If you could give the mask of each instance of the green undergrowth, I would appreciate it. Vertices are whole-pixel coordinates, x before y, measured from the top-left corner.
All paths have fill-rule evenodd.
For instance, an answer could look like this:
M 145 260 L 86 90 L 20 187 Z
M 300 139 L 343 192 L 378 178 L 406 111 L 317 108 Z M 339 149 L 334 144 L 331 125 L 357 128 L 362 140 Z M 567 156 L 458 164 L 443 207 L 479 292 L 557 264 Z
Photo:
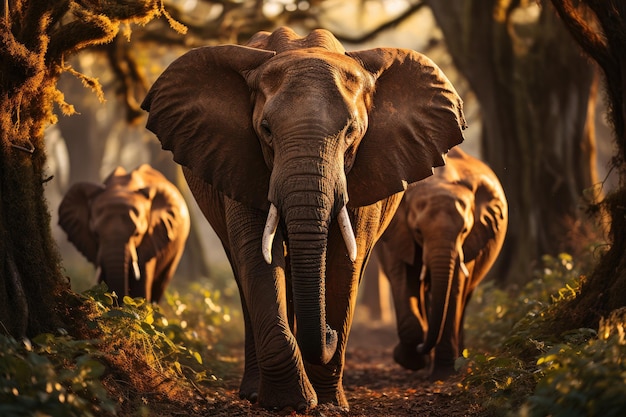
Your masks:
M 115 403 L 110 399 L 100 380 L 105 371 L 105 367 L 100 358 L 95 340 L 74 340 L 66 334 L 55 335 L 43 334 L 29 340 L 18 341 L 12 338 L 0 335 L 0 415 L 8 417 L 41 415 L 60 416 L 94 416 L 104 412 L 115 413 Z
M 555 417 L 610 416 L 626 415 L 626 346 L 624 327 L 626 323 L 626 311 L 618 310 L 602 321 L 599 329 L 581 328 L 560 333 L 549 330 L 560 327 L 550 323 L 561 304 L 578 296 L 580 280 L 584 278 L 584 273 L 566 253 L 556 257 L 544 256 L 542 269 L 537 270 L 532 279 L 522 290 L 513 295 L 488 283 L 478 288 L 466 321 L 467 348 L 456 366 L 464 372 L 463 385 L 484 400 L 482 405 L 486 415 L 501 416 L 551 416 Z
M 234 371 L 235 360 L 230 353 L 233 344 L 241 342 L 242 325 L 238 309 L 229 307 L 239 300 L 225 296 L 206 282 L 187 284 L 187 288 L 168 291 L 160 306 L 148 303 L 143 298 L 117 297 L 109 292 L 103 283 L 79 294 L 83 308 L 88 311 L 84 326 L 97 337 L 85 340 L 75 340 L 62 328 L 55 334 L 43 334 L 28 340 L 18 340 L 0 335 L 0 415 L 8 417 L 41 415 L 60 416 L 85 416 L 116 415 L 120 405 L 120 398 L 131 394 L 117 395 L 117 401 L 111 397 L 111 385 L 121 380 L 131 385 L 144 384 L 144 389 L 151 390 L 150 384 L 162 385 L 163 395 L 168 396 L 173 391 L 199 391 L 200 386 L 213 387 L 221 385 L 220 376 Z M 138 408 L 137 413 L 150 415 L 149 405 L 129 405 Z

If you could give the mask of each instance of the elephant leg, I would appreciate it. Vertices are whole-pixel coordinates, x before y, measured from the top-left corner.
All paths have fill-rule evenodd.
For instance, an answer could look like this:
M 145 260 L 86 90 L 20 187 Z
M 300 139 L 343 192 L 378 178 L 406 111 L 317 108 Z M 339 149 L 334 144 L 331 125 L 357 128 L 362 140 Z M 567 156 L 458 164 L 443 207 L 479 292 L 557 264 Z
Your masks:
M 129 277 L 129 296 L 133 297 L 140 297 L 144 298 L 148 301 L 154 301 L 151 297 L 150 287 L 151 287 L 154 275 L 156 260 L 153 259 L 145 263 L 140 262 L 139 267 L 141 279 L 137 280 L 134 276 Z
M 466 266 L 469 273 L 464 290 L 463 308 L 461 315 L 459 341 L 459 353 L 461 354 L 465 348 L 464 333 L 464 325 L 466 310 L 468 305 L 471 300 L 474 291 L 477 286 L 482 280 L 488 270 L 484 268 L 482 262 L 486 259 L 480 255 L 476 260 L 466 262 Z M 489 262 L 489 267 L 492 265 Z
M 180 251 L 171 259 L 161 266 L 164 261 L 160 259 L 157 262 L 158 265 L 154 274 L 154 278 L 151 285 L 146 288 L 148 294 L 151 294 L 151 301 L 157 303 L 160 301 L 166 289 L 173 277 L 177 268 L 182 255 L 182 251 Z
M 187 167 L 182 167 L 183 172 L 190 189 L 202 212 L 211 225 L 221 242 L 234 274 L 239 291 L 244 320 L 244 335 L 245 339 L 244 346 L 245 351 L 244 366 L 244 371 L 239 394 L 242 399 L 247 399 L 252 402 L 256 402 L 258 398 L 260 379 L 256 355 L 256 351 L 250 318 L 242 289 L 241 281 L 237 274 L 237 266 L 233 258 L 226 225 L 225 202 L 224 196 L 210 185 L 195 175 Z
M 459 354 L 461 354 L 465 348 L 464 331 L 464 324 L 467 306 L 473 294 L 473 290 L 469 290 L 466 294 L 463 303 L 459 328 Z
M 227 257 L 232 268 L 238 286 L 244 319 L 245 345 L 244 374 L 240 386 L 240 397 L 254 403 L 258 401 L 261 379 L 258 361 L 252 320 L 246 300 L 246 294 L 250 294 L 248 290 L 244 291 L 244 283 L 250 280 L 242 280 L 239 274 L 239 270 L 247 271 L 251 269 L 243 266 L 245 261 L 242 255 L 235 256 L 238 252 L 234 250 L 229 238 L 226 215 L 226 206 L 233 203 L 226 199 L 222 194 L 200 178 L 192 174 L 188 168 L 183 167 L 183 172 L 190 188 L 204 216 L 209 222 L 219 238 L 224 248 Z M 232 215 L 230 221 L 236 221 Z M 236 233 L 233 238 L 237 238 Z M 233 206 L 232 210 L 237 209 Z
M 260 374 L 256 354 L 256 349 L 250 316 L 248 311 L 247 304 L 243 301 L 244 297 L 242 292 L 239 278 L 236 278 L 239 289 L 240 297 L 242 301 L 242 307 L 244 322 L 244 332 L 245 336 L 244 349 L 244 372 L 240 386 L 239 393 L 240 399 L 246 399 L 252 403 L 256 403 L 258 399 L 258 395 L 260 382 Z
M 313 365 L 305 362 L 307 374 L 317 393 L 319 404 L 331 404 L 347 410 L 349 406 L 343 387 L 342 380 L 345 358 L 345 350 L 355 308 L 358 290 L 358 285 L 364 265 L 362 257 L 358 257 L 356 262 L 352 263 L 345 253 L 345 246 L 336 225 L 332 225 L 329 233 L 326 278 L 326 319 L 331 328 L 337 329 L 338 340 L 336 352 L 331 360 L 326 365 Z
M 235 278 L 237 284 L 240 297 L 244 322 L 244 373 L 240 384 L 239 395 L 240 399 L 246 399 L 252 403 L 258 402 L 258 395 L 260 383 L 260 374 L 256 354 L 256 349 L 250 316 L 243 292 L 240 278 L 237 275 L 236 269 L 228 246 L 224 246 L 226 255 L 232 267 Z M 219 238 L 225 242 L 226 236 L 222 237 Z
M 243 303 L 248 312 L 250 322 L 246 330 L 251 330 L 253 339 L 246 342 L 248 349 L 254 344 L 259 375 L 258 394 L 258 401 L 261 406 L 271 409 L 282 409 L 290 407 L 299 411 L 317 404 L 317 397 L 306 375 L 296 340 L 290 329 L 287 314 L 287 298 L 285 272 L 285 262 L 282 233 L 279 229 L 276 234 L 272 251 L 273 262 L 270 266 L 264 260 L 261 249 L 261 238 L 265 224 L 265 215 L 260 211 L 225 198 L 225 214 L 230 248 L 231 262 L 239 283 Z M 251 362 L 248 375 L 243 388 L 248 389 L 247 384 L 254 379 L 254 364 Z M 252 401 L 253 394 L 249 394 Z
M 386 227 L 402 198 L 402 194 L 398 193 L 395 197 L 372 206 L 356 209 L 352 214 L 352 223 L 355 230 L 360 231 L 357 235 L 357 244 L 358 254 L 355 262 L 351 262 L 347 256 L 345 244 L 337 223 L 333 222 L 329 230 L 326 267 L 326 288 L 325 293 L 327 322 L 333 329 L 337 329 L 338 340 L 336 352 L 330 362 L 325 365 L 314 365 L 306 364 L 307 373 L 316 391 L 320 403 L 333 404 L 347 410 L 348 404 L 343 387 L 343 374 L 345 359 L 345 351 L 355 309 L 359 284 L 364 272 L 366 264 L 374 244 Z
M 420 294 L 419 269 L 411 267 L 395 257 L 385 243 L 381 242 L 377 249 L 384 272 L 390 283 L 394 305 L 399 343 L 394 349 L 393 355 L 395 362 L 407 369 L 416 370 L 425 368 L 427 364 L 426 356 L 418 354 L 416 350 L 418 344 L 422 343 L 424 339 L 424 325 L 421 321 L 420 306 Z
M 455 275 L 451 289 L 450 299 L 447 318 L 441 338 L 435 349 L 433 370 L 430 379 L 433 380 L 443 380 L 455 373 L 454 365 L 457 358 L 459 357 L 460 337 L 464 306 L 465 295 L 463 289 L 464 284 L 467 279 L 461 271 L 458 264 L 455 269 Z

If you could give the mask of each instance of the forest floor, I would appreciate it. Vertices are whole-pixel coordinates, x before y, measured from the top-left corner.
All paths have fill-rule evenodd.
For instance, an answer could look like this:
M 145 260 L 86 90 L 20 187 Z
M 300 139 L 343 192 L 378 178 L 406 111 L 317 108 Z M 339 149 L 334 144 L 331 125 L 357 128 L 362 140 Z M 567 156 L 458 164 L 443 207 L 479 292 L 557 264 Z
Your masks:
M 193 412 L 180 410 L 181 415 L 226 416 L 267 416 L 288 415 L 298 417 L 345 417 L 378 416 L 400 417 L 411 416 L 436 417 L 481 416 L 481 406 L 471 394 L 460 387 L 460 377 L 455 377 L 444 382 L 439 381 L 432 383 L 418 372 L 404 370 L 392 360 L 392 351 L 397 341 L 394 324 L 385 324 L 363 320 L 355 320 L 348 345 L 346 356 L 346 366 L 344 374 L 344 387 L 350 406 L 350 411 L 344 411 L 331 407 L 320 405 L 306 414 L 291 412 L 271 412 L 238 398 L 238 386 L 242 374 L 241 363 L 238 371 L 224 378 L 222 387 L 211 393 L 210 398 L 205 404 L 195 403 Z M 180 415 L 171 409 L 173 415 Z M 201 397 L 208 398 L 206 394 Z

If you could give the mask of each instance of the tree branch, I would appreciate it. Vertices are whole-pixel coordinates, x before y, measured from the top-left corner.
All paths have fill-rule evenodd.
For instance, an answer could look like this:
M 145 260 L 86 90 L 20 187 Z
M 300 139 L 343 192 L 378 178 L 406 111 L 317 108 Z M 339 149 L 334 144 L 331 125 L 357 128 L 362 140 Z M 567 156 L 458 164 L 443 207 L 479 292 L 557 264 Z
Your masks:
M 566 27 L 573 37 L 586 53 L 596 61 L 604 70 L 607 75 L 611 73 L 616 64 L 611 54 L 605 37 L 597 34 L 589 24 L 585 20 L 580 10 L 574 7 L 571 0 L 551 0 L 558 14 L 564 22 Z M 597 18 L 597 13 L 593 13 Z M 592 9 L 587 10 L 592 11 Z
M 333 33 L 340 42 L 354 43 L 363 43 L 371 40 L 384 31 L 392 28 L 407 19 L 421 9 L 426 4 L 420 2 L 410 6 L 408 9 L 396 17 L 386 22 L 385 22 L 366 33 L 359 36 L 351 36 L 338 33 Z

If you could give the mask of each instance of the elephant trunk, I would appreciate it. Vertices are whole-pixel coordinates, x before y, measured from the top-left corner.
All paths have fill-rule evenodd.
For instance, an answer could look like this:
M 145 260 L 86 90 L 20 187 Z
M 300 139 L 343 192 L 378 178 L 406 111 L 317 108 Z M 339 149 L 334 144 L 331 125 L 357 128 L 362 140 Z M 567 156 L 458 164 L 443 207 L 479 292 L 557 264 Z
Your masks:
M 327 237 L 326 227 L 323 225 L 303 227 L 290 227 L 288 222 L 288 229 L 294 305 L 297 329 L 296 335 L 303 359 L 312 364 L 327 364 L 334 355 L 337 345 L 337 333 L 326 323 L 325 276 L 326 243 Z
M 139 280 L 141 278 L 136 248 L 127 242 L 119 242 L 106 246 L 106 249 L 102 250 L 100 256 L 100 266 L 102 278 L 106 283 L 110 291 L 114 291 L 118 296 L 122 297 L 129 294 L 130 283 L 129 279 Z
M 418 354 L 428 354 L 440 341 L 447 323 L 455 317 L 450 313 L 454 310 L 450 304 L 456 297 L 453 293 L 458 282 L 455 283 L 455 271 L 458 260 L 458 252 L 454 246 L 449 244 L 438 245 L 424 253 L 424 263 L 430 271 L 431 283 L 431 303 L 430 314 L 428 314 L 428 329 L 425 341 L 417 347 Z
M 340 212 L 347 200 L 342 183 L 332 179 L 337 177 L 329 174 L 328 169 L 329 165 L 312 156 L 308 161 L 301 159 L 281 170 L 276 170 L 275 187 L 270 188 L 270 199 L 278 207 L 286 227 L 291 270 L 294 308 L 296 323 L 296 337 L 303 359 L 312 364 L 327 364 L 335 354 L 338 340 L 337 332 L 327 325 L 326 308 L 326 256 L 329 225 L 332 218 Z M 281 173 L 290 173 L 282 177 Z
M 311 129 L 304 132 L 300 129 L 294 132 L 288 131 L 282 132 L 281 152 L 276 152 L 268 194 L 271 207 L 263 239 L 263 250 L 266 262 L 271 262 L 271 242 L 278 218 L 282 218 L 286 229 L 296 327 L 296 337 L 302 358 L 310 364 L 327 364 L 334 357 L 338 342 L 338 333 L 328 325 L 326 313 L 326 262 L 329 229 L 332 219 L 336 217 L 346 244 L 347 256 L 355 260 L 357 252 L 356 243 L 345 205 L 348 201 L 346 180 L 343 163 L 343 153 L 339 153 L 334 141 L 327 141 L 328 132 L 319 128 L 319 119 L 309 120 Z

